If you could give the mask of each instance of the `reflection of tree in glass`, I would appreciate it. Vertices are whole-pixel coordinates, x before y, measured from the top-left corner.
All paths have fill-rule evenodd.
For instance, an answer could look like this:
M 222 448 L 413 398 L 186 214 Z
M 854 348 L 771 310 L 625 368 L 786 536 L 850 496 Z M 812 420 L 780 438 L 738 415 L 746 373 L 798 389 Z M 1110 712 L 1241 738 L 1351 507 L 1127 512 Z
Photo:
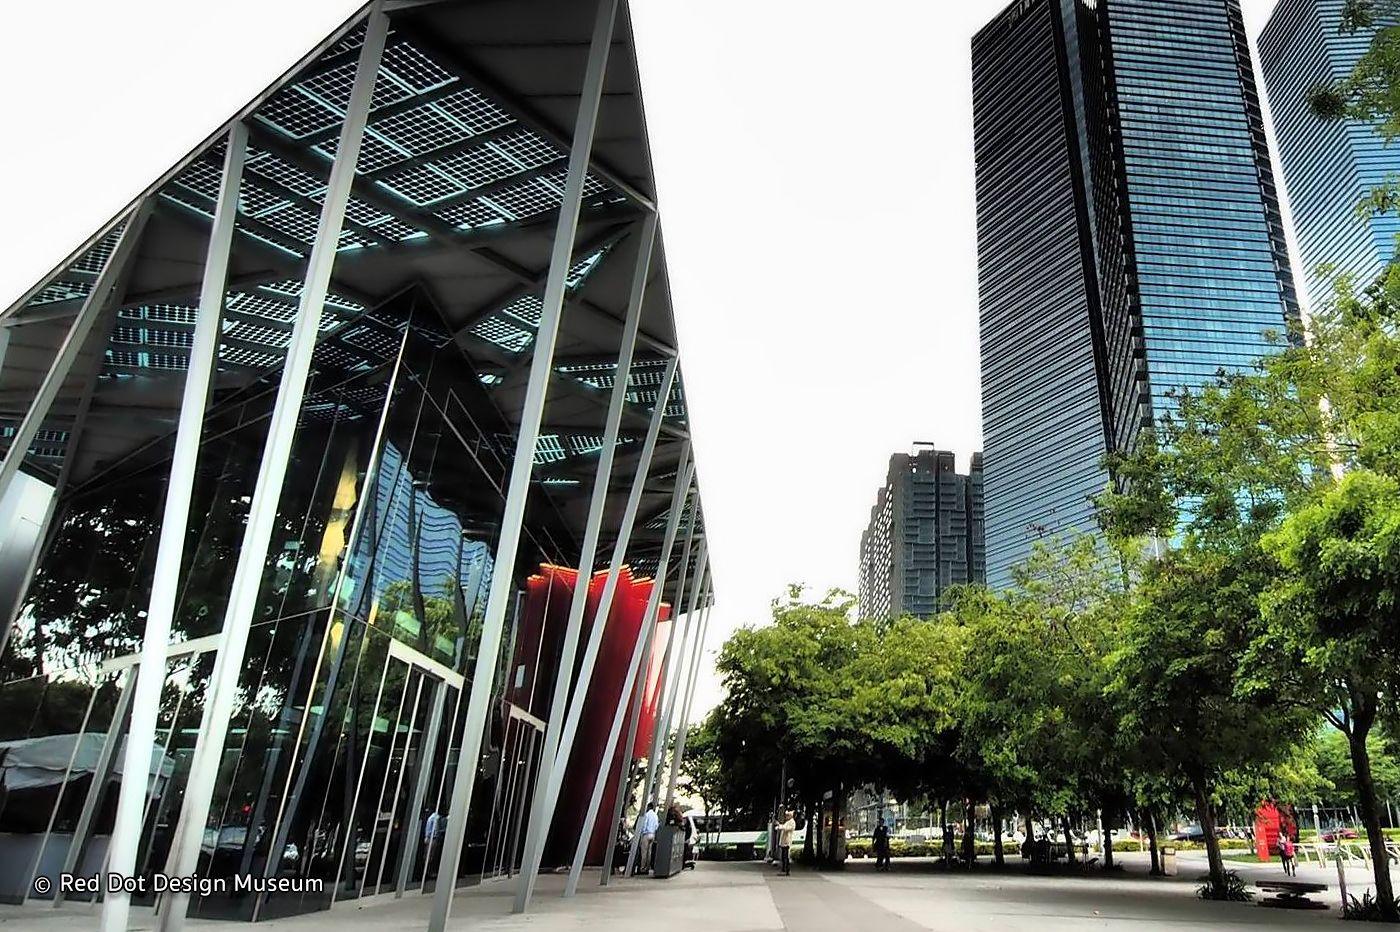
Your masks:
M 0 676 L 8 680 L 91 664 L 98 659 L 137 650 L 144 621 L 145 596 L 148 592 L 155 493 L 161 491 L 148 483 L 132 482 L 106 491 L 99 501 L 75 501 L 63 517 L 47 557 L 41 563 L 0 665 Z

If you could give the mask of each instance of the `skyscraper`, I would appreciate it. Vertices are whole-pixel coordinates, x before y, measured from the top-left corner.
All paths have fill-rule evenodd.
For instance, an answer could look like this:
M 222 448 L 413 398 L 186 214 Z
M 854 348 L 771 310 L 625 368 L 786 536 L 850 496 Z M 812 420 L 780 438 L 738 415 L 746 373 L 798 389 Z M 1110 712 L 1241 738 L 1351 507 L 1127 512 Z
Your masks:
M 860 613 L 868 618 L 893 618 L 905 615 L 928 617 L 942 609 L 947 591 L 954 585 L 985 581 L 981 453 L 974 453 L 968 475 L 957 473 L 954 453 L 920 445 L 913 454 L 897 453 L 890 458 L 886 484 L 878 490 L 869 525 L 861 538 Z
M 1131 448 L 1141 427 L 1173 408 L 1172 391 L 1210 381 L 1220 369 L 1239 368 L 1271 349 L 1298 311 L 1247 44 L 1237 0 L 1017 0 L 980 31 L 972 42 L 978 218 L 988 582 L 1004 587 L 1037 538 L 1096 530 L 1091 497 L 1107 485 L 1103 454 Z
M 1259 36 L 1260 63 L 1269 95 L 1280 158 L 1292 208 L 1308 294 L 1314 305 L 1331 297 L 1333 274 L 1347 274 L 1363 285 L 1373 279 L 1395 254 L 1400 218 L 1391 213 L 1368 219 L 1357 218 L 1356 204 L 1396 169 L 1396 157 L 1372 126 L 1352 121 L 1325 121 L 1311 114 L 1307 97 L 1314 88 L 1348 76 L 1371 42 L 1374 30 L 1341 33 L 1344 0 L 1280 0 Z

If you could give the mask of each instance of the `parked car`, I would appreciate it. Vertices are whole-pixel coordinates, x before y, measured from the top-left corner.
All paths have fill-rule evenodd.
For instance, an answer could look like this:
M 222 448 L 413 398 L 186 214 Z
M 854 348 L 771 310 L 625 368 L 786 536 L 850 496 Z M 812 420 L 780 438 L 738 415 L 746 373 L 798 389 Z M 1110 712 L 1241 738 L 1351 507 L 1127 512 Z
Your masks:
M 1322 841 L 1331 843 L 1340 840 L 1354 840 L 1360 838 L 1357 831 L 1348 827 L 1338 826 L 1323 832 L 1321 836 Z
M 1186 826 L 1171 836 L 1173 841 L 1182 842 L 1202 842 L 1204 839 L 1204 831 L 1199 824 L 1191 824 Z

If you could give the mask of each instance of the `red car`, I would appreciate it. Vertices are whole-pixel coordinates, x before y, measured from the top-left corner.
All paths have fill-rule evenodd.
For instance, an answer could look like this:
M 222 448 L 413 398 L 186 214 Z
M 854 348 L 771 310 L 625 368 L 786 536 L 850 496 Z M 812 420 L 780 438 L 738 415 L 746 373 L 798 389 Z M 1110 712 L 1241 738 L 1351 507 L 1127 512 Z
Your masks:
M 1321 839 L 1325 842 L 1334 842 L 1338 840 L 1353 840 L 1359 838 L 1359 834 L 1354 829 L 1343 827 L 1331 829 L 1321 834 Z

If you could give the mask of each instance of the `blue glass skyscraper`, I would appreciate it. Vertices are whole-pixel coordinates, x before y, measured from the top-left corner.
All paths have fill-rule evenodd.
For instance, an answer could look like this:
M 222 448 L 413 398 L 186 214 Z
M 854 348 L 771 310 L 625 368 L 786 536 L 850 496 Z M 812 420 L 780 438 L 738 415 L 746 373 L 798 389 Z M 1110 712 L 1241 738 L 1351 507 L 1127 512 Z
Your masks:
M 1357 217 L 1357 202 L 1400 168 L 1400 154 L 1388 149 L 1372 126 L 1352 121 L 1325 121 L 1310 113 L 1307 97 L 1312 89 L 1347 77 L 1371 42 L 1372 31 L 1341 32 L 1344 0 L 1280 0 L 1259 36 L 1260 62 L 1269 96 L 1281 161 L 1293 215 L 1309 298 L 1315 304 L 1331 297 L 1333 275 L 1345 273 L 1364 286 L 1395 255 L 1400 219 L 1393 212 L 1372 218 Z
M 1238 3 L 1229 0 L 1017 0 L 973 38 L 973 78 L 977 168 L 988 582 L 1004 587 L 1037 538 L 1095 530 L 1092 497 L 1110 481 L 1101 464 L 1104 453 L 1132 448 L 1140 429 L 1174 407 L 1173 390 L 1202 385 L 1223 369 L 1239 369 L 1275 347 L 1298 312 L 1258 98 Z

